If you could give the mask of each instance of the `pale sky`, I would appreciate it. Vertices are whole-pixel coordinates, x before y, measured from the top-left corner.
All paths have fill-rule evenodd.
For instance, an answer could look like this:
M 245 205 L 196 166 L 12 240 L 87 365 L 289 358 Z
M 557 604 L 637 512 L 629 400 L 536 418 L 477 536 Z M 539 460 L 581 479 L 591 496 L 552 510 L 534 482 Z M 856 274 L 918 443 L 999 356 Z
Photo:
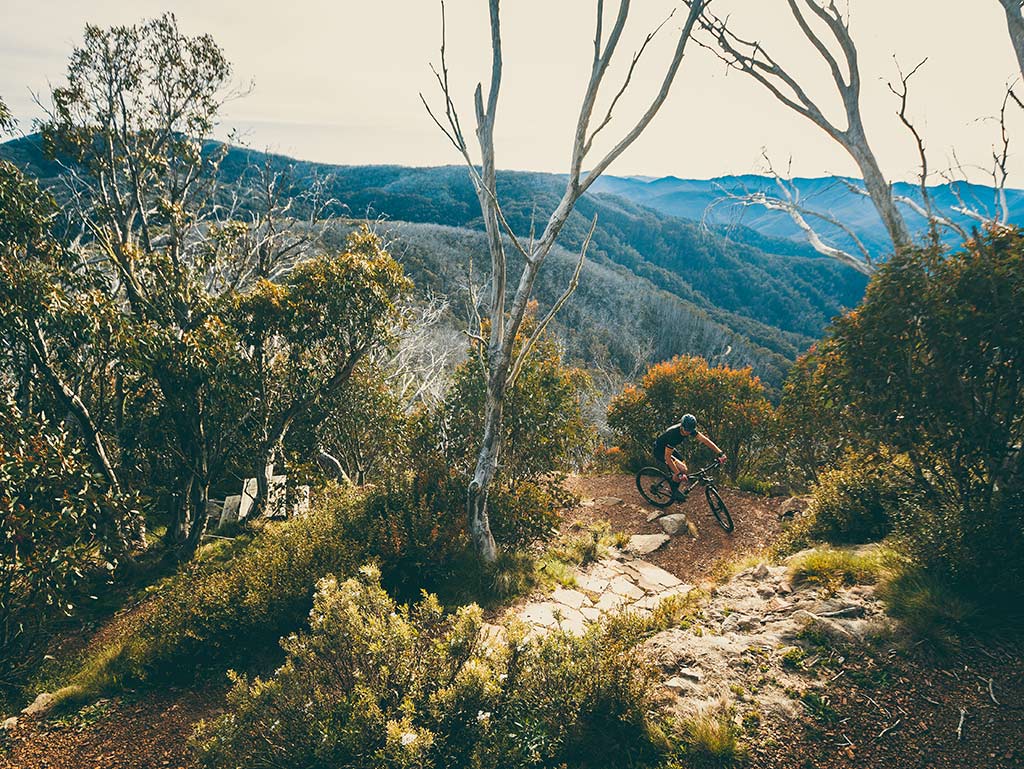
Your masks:
M 418 98 L 422 90 L 438 103 L 429 63 L 438 61 L 441 5 L 435 0 L 292 0 L 288 2 L 253 0 L 0 0 L 0 93 L 27 131 L 39 113 L 30 96 L 62 81 L 70 53 L 87 22 L 105 25 L 133 23 L 171 9 L 185 33 L 211 33 L 233 64 L 236 84 L 253 84 L 253 92 L 224 106 L 219 135 L 236 128 L 251 146 L 312 160 L 344 164 L 444 165 L 461 161 L 427 116 Z M 892 179 L 914 179 L 917 153 L 895 115 L 897 102 L 884 83 L 896 76 L 893 54 L 908 71 L 926 56 L 929 60 L 912 82 L 910 114 L 926 139 L 933 169 L 950 166 L 954 148 L 962 164 L 988 169 L 999 132 L 995 121 L 1007 83 L 1020 77 L 998 0 L 850 0 L 853 34 L 860 48 L 865 121 L 885 173 Z M 669 100 L 644 136 L 609 170 L 614 174 L 701 178 L 762 171 L 761 151 L 766 148 L 778 169 L 791 158 L 794 175 L 857 174 L 852 161 L 822 131 L 783 106 L 738 72 L 728 74 L 712 54 L 691 43 Z M 582 0 L 505 0 L 503 5 L 504 75 L 496 136 L 498 164 L 501 168 L 564 172 L 592 49 L 594 2 Z M 824 94 L 822 107 L 829 107 L 826 68 L 797 34 L 785 0 L 713 0 L 719 16 L 730 13 L 738 34 L 759 40 L 782 61 L 791 63 L 812 92 Z M 472 90 L 479 79 L 487 85 L 490 54 L 485 0 L 448 0 L 448 54 L 452 80 L 465 127 L 472 126 Z M 603 133 L 617 140 L 655 92 L 685 13 L 683 8 L 661 32 L 636 73 L 633 94 L 616 109 L 620 119 Z M 631 53 L 647 33 L 677 4 L 664 0 L 636 0 L 618 66 L 609 76 L 604 99 L 614 95 Z M 1010 186 L 1024 187 L 1024 116 L 1013 114 L 1013 151 Z M 974 170 L 973 179 L 986 182 L 986 170 Z

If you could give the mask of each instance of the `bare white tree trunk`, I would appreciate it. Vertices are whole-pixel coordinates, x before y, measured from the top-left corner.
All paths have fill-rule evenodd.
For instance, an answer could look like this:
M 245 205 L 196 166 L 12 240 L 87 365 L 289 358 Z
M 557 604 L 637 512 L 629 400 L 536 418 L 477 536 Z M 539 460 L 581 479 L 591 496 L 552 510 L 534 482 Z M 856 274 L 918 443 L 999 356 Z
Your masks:
M 1006 15 L 1009 34 L 1022 76 L 1024 76 L 1024 2 L 1020 0 L 998 0 L 1004 9 Z
M 729 67 L 742 71 L 766 88 L 782 103 L 819 126 L 848 152 L 859 168 L 867 191 L 886 228 L 896 251 L 912 244 L 909 230 L 894 198 L 891 186 L 882 172 L 866 135 L 860 108 L 861 79 L 856 46 L 850 34 L 849 27 L 833 0 L 787 0 L 792 15 L 804 35 L 828 66 L 844 110 L 845 128 L 828 118 L 799 82 L 770 55 L 759 42 L 744 40 L 733 32 L 731 19 L 723 20 L 706 11 L 701 16 L 701 27 L 712 39 L 712 43 L 703 45 L 717 54 Z M 826 41 L 810 24 L 807 13 L 813 14 L 830 33 L 832 40 Z M 842 64 L 829 47 L 829 42 L 842 52 Z
M 660 88 L 643 115 L 618 143 L 584 175 L 582 169 L 597 134 L 610 123 L 613 111 L 631 81 L 636 63 L 660 27 L 649 34 L 634 58 L 602 121 L 594 128 L 592 124 L 598 94 L 628 18 L 630 0 L 619 0 L 617 16 L 606 38 L 604 34 L 604 1 L 597 2 L 595 39 L 591 73 L 579 113 L 566 189 L 538 239 L 523 243 L 505 219 L 497 196 L 495 154 L 493 133 L 502 69 L 499 0 L 489 0 L 492 59 L 491 83 L 485 103 L 482 84 L 477 85 L 474 96 L 476 134 L 480 149 L 480 164 L 475 163 L 470 153 L 449 88 L 444 41 L 441 50 L 441 71 L 436 73 L 444 101 L 444 119 L 439 119 L 423 99 L 428 112 L 465 160 L 480 202 L 491 259 L 490 335 L 486 341 L 476 332 L 476 341 L 487 350 L 487 388 L 482 439 L 467 496 L 468 527 L 476 550 L 483 559 L 491 562 L 498 556 L 487 513 L 487 495 L 498 470 L 501 453 L 504 399 L 508 388 L 513 385 L 529 353 L 552 318 L 575 288 L 590 240 L 589 234 L 582 246 L 573 280 L 528 338 L 516 344 L 538 274 L 579 198 L 610 164 L 641 135 L 665 101 L 682 59 L 686 43 L 704 5 L 704 0 L 693 0 Z M 510 307 L 506 313 L 507 267 L 503 231 L 525 262 Z

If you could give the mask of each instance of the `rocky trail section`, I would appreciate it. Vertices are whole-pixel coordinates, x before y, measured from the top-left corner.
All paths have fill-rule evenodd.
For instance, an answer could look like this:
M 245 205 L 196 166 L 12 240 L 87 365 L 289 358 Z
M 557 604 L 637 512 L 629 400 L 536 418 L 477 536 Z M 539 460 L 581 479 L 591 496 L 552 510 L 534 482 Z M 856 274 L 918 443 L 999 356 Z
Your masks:
M 694 588 L 663 569 L 630 554 L 628 546 L 626 553 L 612 549 L 612 556 L 578 570 L 574 575 L 575 588 L 558 587 L 550 596 L 530 602 L 516 612 L 516 616 L 540 633 L 558 628 L 580 636 L 589 624 L 599 620 L 604 614 L 625 611 L 649 613 L 663 600 L 671 596 L 687 597 Z

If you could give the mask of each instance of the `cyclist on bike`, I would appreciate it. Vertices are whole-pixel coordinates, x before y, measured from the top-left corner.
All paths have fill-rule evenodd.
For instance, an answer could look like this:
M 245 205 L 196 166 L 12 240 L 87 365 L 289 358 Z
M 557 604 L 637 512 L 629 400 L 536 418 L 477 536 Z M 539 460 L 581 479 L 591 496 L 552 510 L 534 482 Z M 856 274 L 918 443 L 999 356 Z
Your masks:
M 693 414 L 685 414 L 678 424 L 672 426 L 665 430 L 656 440 L 653 447 L 653 451 L 656 461 L 665 463 L 672 475 L 673 495 L 678 496 L 679 483 L 685 483 L 687 479 L 688 468 L 685 462 L 673 454 L 674 449 L 687 440 L 695 438 L 716 454 L 719 464 L 724 464 L 727 458 L 725 453 L 707 436 L 697 429 L 697 420 Z

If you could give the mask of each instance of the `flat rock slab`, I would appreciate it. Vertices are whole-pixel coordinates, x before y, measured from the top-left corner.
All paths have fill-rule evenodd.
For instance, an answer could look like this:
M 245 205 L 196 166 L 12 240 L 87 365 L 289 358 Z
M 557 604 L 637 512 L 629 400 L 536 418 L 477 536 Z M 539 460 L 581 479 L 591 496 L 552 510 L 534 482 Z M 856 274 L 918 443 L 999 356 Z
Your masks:
M 679 586 L 683 583 L 672 574 L 654 565 L 644 562 L 638 562 L 637 567 L 638 573 L 636 581 L 637 586 L 652 594 L 659 593 L 668 588 Z
M 624 500 L 618 497 L 602 496 L 603 497 L 598 497 L 593 500 L 593 504 L 604 506 L 616 506 L 624 504 Z
M 654 552 L 670 541 L 670 537 L 665 534 L 654 534 L 646 535 L 639 534 L 631 536 L 629 542 L 626 547 L 627 551 L 641 555 L 645 555 Z
M 588 606 L 592 605 L 591 600 L 585 595 L 579 591 L 562 588 L 557 588 L 551 596 L 552 601 L 578 611 L 584 606 Z
M 556 625 L 555 611 L 562 611 L 562 607 L 555 603 L 550 601 L 544 601 L 546 602 L 531 604 L 525 607 L 519 614 L 520 619 L 525 622 L 536 627 L 551 628 Z

